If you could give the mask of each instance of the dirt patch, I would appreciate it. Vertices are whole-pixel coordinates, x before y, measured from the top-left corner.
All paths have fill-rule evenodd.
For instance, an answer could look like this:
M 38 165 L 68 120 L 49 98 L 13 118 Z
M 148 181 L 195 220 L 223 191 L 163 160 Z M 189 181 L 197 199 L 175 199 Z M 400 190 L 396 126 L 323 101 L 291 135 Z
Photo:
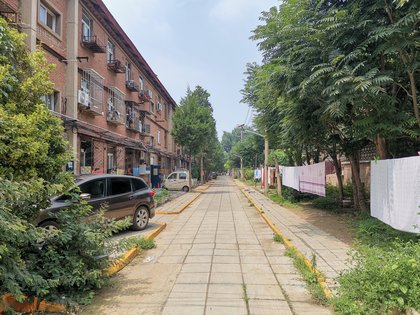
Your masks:
M 287 209 L 324 231 L 336 237 L 336 238 L 349 245 L 352 245 L 353 241 L 355 238 L 355 224 L 357 220 L 353 215 L 345 213 L 341 214 L 328 212 L 324 210 L 317 209 L 312 207 L 310 203 L 299 203 L 300 207 L 296 208 L 287 208 Z

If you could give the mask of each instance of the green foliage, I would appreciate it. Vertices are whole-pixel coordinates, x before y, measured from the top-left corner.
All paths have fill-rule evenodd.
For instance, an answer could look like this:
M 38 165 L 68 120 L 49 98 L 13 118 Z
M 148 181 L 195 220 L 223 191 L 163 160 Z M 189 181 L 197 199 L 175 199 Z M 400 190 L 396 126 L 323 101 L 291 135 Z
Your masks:
M 71 159 L 61 120 L 55 117 L 41 101 L 41 96 L 51 93 L 53 85 L 48 76 L 53 66 L 49 65 L 42 52 L 28 53 L 24 43 L 24 36 L 14 29 L 10 29 L 5 21 L 0 17 L 0 296 L 6 293 L 11 293 L 20 301 L 26 296 L 56 301 L 72 306 L 76 303 L 86 303 L 93 297 L 94 290 L 104 285 L 106 281 L 101 269 L 108 264 L 108 254 L 110 249 L 105 241 L 111 234 L 127 226 L 127 221 L 114 222 L 106 219 L 100 213 L 92 215 L 90 208 L 83 202 L 71 206 L 68 210 L 59 212 L 56 219 L 60 226 L 60 230 L 50 236 L 46 230 L 35 227 L 32 223 L 40 210 L 49 206 L 51 196 L 56 195 L 75 184 L 71 174 L 64 171 L 65 163 Z
M 120 241 L 119 246 L 121 248 L 127 250 L 136 247 L 140 248 L 144 250 L 152 249 L 156 247 L 154 240 L 144 239 L 146 238 L 140 237 L 129 237 L 131 238 L 124 239 Z
M 284 242 L 281 236 L 277 234 L 275 236 L 274 234 L 273 240 L 276 242 L 283 244 Z
M 163 204 L 167 201 L 168 201 L 170 197 L 170 193 L 165 189 L 160 189 L 155 191 L 154 199 L 157 205 L 158 206 Z
M 254 178 L 254 171 L 253 169 L 248 167 L 249 168 L 244 168 L 244 176 L 246 180 L 253 180 Z
M 337 212 L 341 211 L 342 207 L 339 200 L 339 192 L 337 187 L 332 185 L 327 185 L 326 190 L 326 197 L 317 197 L 312 201 L 312 205 L 317 208 L 332 211 Z M 343 195 L 344 199 L 352 199 L 353 192 L 352 187 L 349 183 L 343 187 Z
M 305 263 L 304 259 L 297 252 L 295 248 L 288 248 L 286 251 L 286 255 L 292 258 L 294 265 L 299 271 L 302 276 L 311 295 L 316 302 L 323 305 L 327 305 L 328 301 L 319 282 L 316 274 L 310 269 L 308 267 Z
M 420 279 L 418 276 L 420 273 L 420 242 L 410 242 L 406 243 L 398 242 L 391 245 L 392 250 L 385 250 L 374 247 L 368 247 L 360 248 L 361 253 L 355 253 L 352 261 L 355 266 L 352 270 L 344 273 L 339 279 L 340 287 L 338 288 L 339 296 L 332 301 L 337 314 L 388 314 L 395 311 L 403 312 L 412 308 L 419 309 L 420 305 Z
M 412 308 L 419 309 L 420 305 L 420 263 L 420 249 L 419 234 L 409 233 L 398 231 L 374 218 L 365 216 L 361 219 L 357 227 L 357 251 L 353 252 L 351 261 L 353 268 L 343 274 L 339 279 L 340 286 L 338 290 L 339 296 L 332 301 L 337 314 L 386 314 L 397 311 L 403 312 Z
M 295 198 L 291 195 L 288 195 L 286 192 L 284 195 L 280 196 L 276 194 L 269 194 L 269 198 L 276 203 L 277 203 L 282 206 L 289 208 L 295 208 L 300 207 L 295 203 L 297 202 Z M 283 189 L 285 188 L 284 186 Z

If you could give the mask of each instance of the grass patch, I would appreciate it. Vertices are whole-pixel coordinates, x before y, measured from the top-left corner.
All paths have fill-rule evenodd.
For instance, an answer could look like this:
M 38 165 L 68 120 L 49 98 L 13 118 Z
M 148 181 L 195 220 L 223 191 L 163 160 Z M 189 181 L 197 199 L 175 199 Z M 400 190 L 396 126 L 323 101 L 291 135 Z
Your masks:
M 301 208 L 299 207 L 301 206 L 294 202 L 289 200 L 282 196 L 280 196 L 276 194 L 269 194 L 268 197 L 274 202 L 282 206 L 289 208 Z
M 403 313 L 411 308 L 420 310 L 420 249 L 419 234 L 415 234 L 398 231 L 374 218 L 364 217 L 359 221 L 356 231 L 356 251 L 353 252 L 351 260 L 353 268 L 343 273 L 339 280 L 338 296 L 332 300 L 336 314 L 378 314 Z
M 298 254 L 297 250 L 294 248 L 288 248 L 286 251 L 286 255 L 292 258 L 294 263 L 294 266 L 298 269 L 302 276 L 304 280 L 311 295 L 316 302 L 322 305 L 327 305 L 328 301 L 320 284 L 317 276 L 313 271 L 309 269 L 304 260 L 302 256 Z
M 280 235 L 276 234 L 276 236 L 275 234 L 273 238 L 274 240 L 274 241 L 279 243 L 284 244 L 284 240 L 283 239 Z
M 250 314 L 249 303 L 249 298 L 247 292 L 247 288 L 246 284 L 243 283 L 242 285 L 243 293 L 243 298 L 246 304 L 247 309 L 247 313 Z
M 159 189 L 155 191 L 154 199 L 156 202 L 157 206 L 159 206 L 163 204 L 169 200 L 170 196 L 170 192 L 165 189 Z
M 326 190 L 326 197 L 317 197 L 312 200 L 312 205 L 316 208 L 334 212 L 337 213 L 341 212 L 343 208 L 339 201 L 339 194 L 338 187 L 331 185 L 327 185 Z M 351 183 L 343 186 L 343 199 L 352 199 L 353 193 Z
M 140 237 L 132 237 L 130 238 L 124 239 L 120 241 L 119 245 L 121 249 L 127 250 L 136 247 L 140 248 L 144 250 L 152 249 L 156 247 L 154 240 L 144 239 L 146 238 Z

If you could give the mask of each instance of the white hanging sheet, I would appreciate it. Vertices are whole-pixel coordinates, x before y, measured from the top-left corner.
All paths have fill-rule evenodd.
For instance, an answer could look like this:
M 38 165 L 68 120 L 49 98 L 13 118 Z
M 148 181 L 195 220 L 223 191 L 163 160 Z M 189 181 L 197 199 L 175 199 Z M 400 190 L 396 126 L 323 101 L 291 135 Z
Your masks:
M 313 194 L 326 197 L 326 181 L 325 177 L 326 169 L 326 165 L 324 161 L 320 163 L 312 164 L 310 165 L 302 166 L 300 170 L 300 186 L 299 191 Z
M 371 194 L 370 198 L 371 206 L 371 215 L 396 229 L 403 231 L 416 233 L 420 233 L 420 156 L 406 158 L 389 160 L 371 161 Z

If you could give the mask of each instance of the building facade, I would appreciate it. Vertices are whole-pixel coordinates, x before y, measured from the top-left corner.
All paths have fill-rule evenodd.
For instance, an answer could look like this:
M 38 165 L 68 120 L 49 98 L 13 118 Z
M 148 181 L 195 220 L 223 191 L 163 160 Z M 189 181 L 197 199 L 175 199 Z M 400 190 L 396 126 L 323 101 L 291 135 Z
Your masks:
M 181 150 L 175 143 L 171 135 L 173 113 L 176 109 L 176 103 L 137 49 L 101 0 L 0 0 L 0 13 L 27 35 L 26 41 L 29 49 L 33 51 L 40 48 L 44 50 L 48 62 L 57 65 L 51 75 L 54 85 L 54 92 L 44 97 L 47 107 L 63 119 L 67 138 L 72 147 L 74 159 L 68 166 L 75 174 L 100 173 L 130 174 L 143 177 L 155 186 L 173 170 L 186 167 L 186 160 Z

